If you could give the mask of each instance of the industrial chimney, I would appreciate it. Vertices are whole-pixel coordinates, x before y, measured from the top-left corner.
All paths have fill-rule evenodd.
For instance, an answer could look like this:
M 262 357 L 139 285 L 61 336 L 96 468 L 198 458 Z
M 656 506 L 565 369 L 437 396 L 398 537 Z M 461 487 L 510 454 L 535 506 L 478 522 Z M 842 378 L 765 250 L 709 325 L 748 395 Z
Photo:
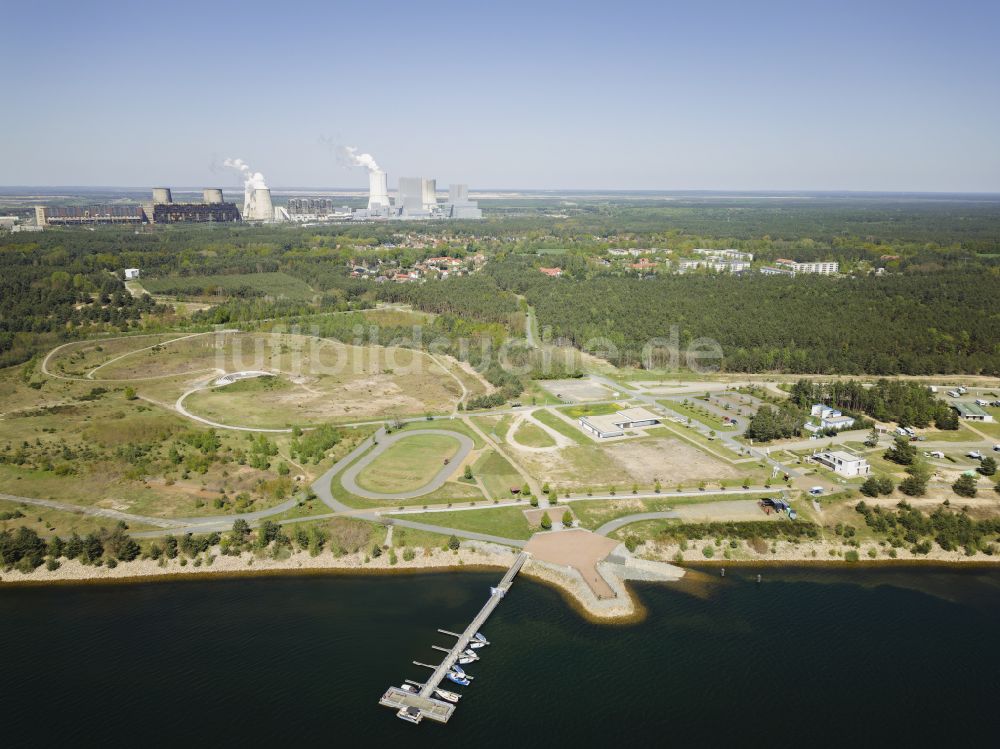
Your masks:
M 160 187 L 155 187 L 152 192 L 153 194 L 153 204 L 168 204 L 172 203 L 172 197 L 170 188 Z
M 207 204 L 220 204 L 224 202 L 223 197 L 223 193 L 221 189 L 213 188 L 205 188 L 203 191 L 203 201 Z

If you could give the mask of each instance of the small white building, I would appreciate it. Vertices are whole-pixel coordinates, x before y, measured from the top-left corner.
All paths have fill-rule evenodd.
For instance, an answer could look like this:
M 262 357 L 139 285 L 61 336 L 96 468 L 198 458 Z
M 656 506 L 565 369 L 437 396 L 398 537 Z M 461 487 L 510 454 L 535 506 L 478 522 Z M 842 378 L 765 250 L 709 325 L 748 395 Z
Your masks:
M 839 475 L 849 478 L 866 476 L 870 474 L 870 466 L 866 459 L 843 451 L 825 451 L 815 453 L 811 456 L 814 461 L 832 470 Z
M 124 270 L 124 276 L 125 280 L 134 280 L 139 278 L 140 274 L 140 270 L 137 268 L 128 268 Z
M 849 416 L 845 416 L 838 410 L 823 404 L 814 404 L 811 408 L 811 415 L 818 421 L 808 422 L 804 425 L 806 429 L 813 432 L 817 432 L 826 429 L 831 429 L 841 430 L 849 428 L 855 424 L 855 419 Z

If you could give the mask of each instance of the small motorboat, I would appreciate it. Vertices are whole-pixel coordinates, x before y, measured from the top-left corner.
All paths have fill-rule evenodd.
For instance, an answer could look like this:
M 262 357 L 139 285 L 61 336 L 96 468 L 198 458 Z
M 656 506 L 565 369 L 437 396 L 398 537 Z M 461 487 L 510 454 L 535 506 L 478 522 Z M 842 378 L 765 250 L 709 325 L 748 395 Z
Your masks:
M 468 679 L 454 672 L 450 672 L 447 674 L 447 678 L 454 683 L 464 686 L 467 686 L 471 683 Z
M 469 643 L 469 647 L 473 649 L 478 649 L 484 647 L 485 647 L 486 643 L 479 642 L 475 641 L 473 641 Z
M 417 693 L 417 689 L 414 685 L 408 684 L 404 684 L 399 688 L 405 691 L 412 693 Z
M 473 650 L 467 649 L 461 654 L 464 656 L 470 658 L 474 660 L 479 660 L 480 656 Z
M 489 641 L 478 631 L 473 637 L 474 640 L 485 645 L 490 645 Z
M 421 720 L 422 715 L 419 709 L 415 707 L 407 707 L 399 710 L 397 717 L 413 724 L 419 724 Z
M 439 689 L 435 689 L 435 695 L 440 698 L 452 703 L 456 703 L 460 700 L 460 695 L 454 692 L 438 688 Z
M 458 658 L 458 663 L 463 665 L 467 665 L 474 662 L 478 660 L 478 658 L 471 657 L 463 655 Z

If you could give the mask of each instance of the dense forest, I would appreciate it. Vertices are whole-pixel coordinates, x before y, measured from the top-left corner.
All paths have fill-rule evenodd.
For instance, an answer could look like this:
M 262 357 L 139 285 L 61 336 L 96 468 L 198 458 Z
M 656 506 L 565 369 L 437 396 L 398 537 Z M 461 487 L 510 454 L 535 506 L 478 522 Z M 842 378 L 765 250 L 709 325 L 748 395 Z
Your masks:
M 379 302 L 397 302 L 449 317 L 452 338 L 477 325 L 499 326 L 520 335 L 525 301 L 535 307 L 540 325 L 554 337 L 584 348 L 595 343 L 598 354 L 621 366 L 659 365 L 670 356 L 661 346 L 643 354 L 647 341 L 676 337 L 682 353 L 695 339 L 713 339 L 722 348 L 721 368 L 736 372 L 911 374 L 1000 372 L 1000 209 L 994 200 L 940 196 L 927 198 L 804 196 L 768 201 L 747 197 L 581 198 L 495 201 L 493 216 L 484 221 L 286 226 L 181 226 L 139 230 L 111 227 L 0 235 L 0 366 L 18 363 L 62 340 L 107 330 L 238 323 L 371 308 Z M 837 259 L 855 269 L 847 278 L 686 275 L 660 275 L 646 279 L 595 262 L 610 247 L 662 247 L 685 251 L 694 247 L 734 247 L 754 252 L 758 258 Z M 404 268 L 433 255 L 463 256 L 480 251 L 490 259 L 480 275 L 410 284 L 378 283 L 349 275 L 352 267 Z M 223 300 L 210 311 L 183 322 L 146 299 L 128 296 L 117 274 L 125 267 L 138 267 L 164 291 L 219 287 Z M 564 278 L 549 279 L 537 271 L 540 264 L 563 267 Z M 282 274 L 283 282 L 253 283 L 260 274 Z M 866 275 L 875 266 L 889 270 L 884 276 Z
M 648 279 L 597 276 L 583 280 L 544 278 L 524 258 L 508 259 L 486 267 L 501 288 L 523 293 L 536 310 L 540 324 L 551 328 L 553 335 L 585 348 L 592 345 L 607 353 L 608 340 L 616 350 L 604 355 L 618 366 L 644 365 L 643 347 L 653 339 L 669 337 L 675 325 L 681 350 L 700 337 L 716 340 L 723 350 L 722 368 L 737 372 L 782 371 L 796 373 L 836 373 L 861 374 L 1000 373 L 1000 274 L 994 269 L 847 278 L 742 276 L 664 276 Z

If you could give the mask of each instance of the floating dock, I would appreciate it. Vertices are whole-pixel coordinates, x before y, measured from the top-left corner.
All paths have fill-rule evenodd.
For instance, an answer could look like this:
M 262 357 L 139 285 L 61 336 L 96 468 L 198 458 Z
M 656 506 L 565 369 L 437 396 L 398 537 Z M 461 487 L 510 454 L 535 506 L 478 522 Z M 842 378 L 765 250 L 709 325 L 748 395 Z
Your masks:
M 397 710 L 397 717 L 412 723 L 419 723 L 424 717 L 443 723 L 448 721 L 457 706 L 434 696 L 435 692 L 484 624 L 511 586 L 514 578 L 530 555 L 521 551 L 498 585 L 490 589 L 490 597 L 462 634 L 438 630 L 457 639 L 438 666 L 413 662 L 433 669 L 432 675 L 416 693 L 394 686 L 388 688 L 379 701 L 381 705 Z

